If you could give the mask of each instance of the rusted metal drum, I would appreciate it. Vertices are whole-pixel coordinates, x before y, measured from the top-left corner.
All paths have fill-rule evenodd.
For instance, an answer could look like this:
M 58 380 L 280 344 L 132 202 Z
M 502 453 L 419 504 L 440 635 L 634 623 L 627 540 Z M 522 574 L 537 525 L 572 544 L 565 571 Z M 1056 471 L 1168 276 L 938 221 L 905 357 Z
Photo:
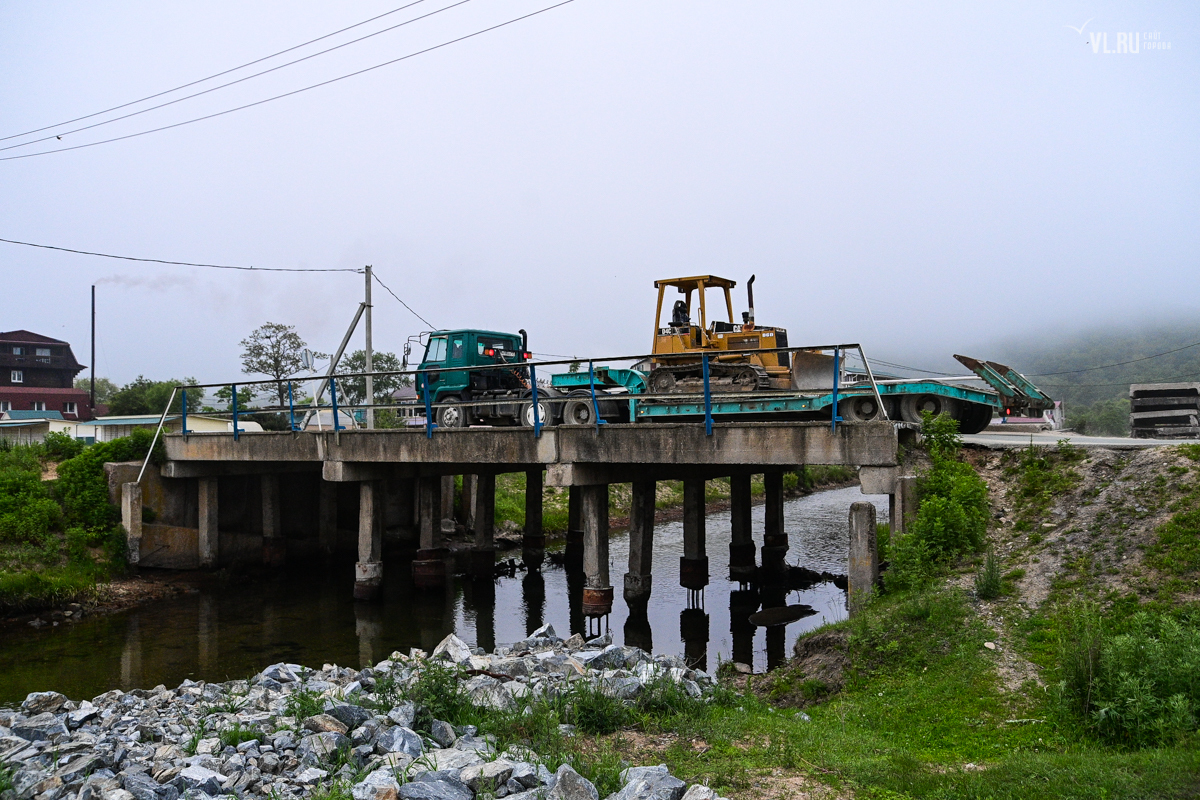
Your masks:
M 418 550 L 412 565 L 414 584 L 419 588 L 435 588 L 444 586 L 447 580 L 447 565 L 446 561 L 447 551 L 439 548 Z
M 709 581 L 708 564 L 708 557 L 692 558 L 680 557 L 680 585 L 689 589 L 701 589 L 708 585 Z
M 609 615 L 612 609 L 614 592 L 612 587 L 597 588 L 591 587 L 585 587 L 583 591 L 582 614 L 587 617 L 601 617 Z

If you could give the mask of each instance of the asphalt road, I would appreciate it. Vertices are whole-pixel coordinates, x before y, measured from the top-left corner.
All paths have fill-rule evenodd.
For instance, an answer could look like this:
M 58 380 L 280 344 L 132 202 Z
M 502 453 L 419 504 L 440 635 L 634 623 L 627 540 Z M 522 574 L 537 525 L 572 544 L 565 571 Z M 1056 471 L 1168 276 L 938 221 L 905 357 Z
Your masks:
M 1171 440 L 1137 439 L 1118 437 L 1083 436 L 1068 432 L 1048 431 L 1034 433 L 1024 432 L 1015 432 L 1011 433 L 989 430 L 979 434 L 965 435 L 961 438 L 966 443 L 996 449 L 1027 447 L 1032 443 L 1041 446 L 1052 446 L 1062 439 L 1068 439 L 1072 445 L 1086 447 L 1098 447 L 1116 449 L 1138 449 L 1190 443 L 1200 443 L 1200 440 Z

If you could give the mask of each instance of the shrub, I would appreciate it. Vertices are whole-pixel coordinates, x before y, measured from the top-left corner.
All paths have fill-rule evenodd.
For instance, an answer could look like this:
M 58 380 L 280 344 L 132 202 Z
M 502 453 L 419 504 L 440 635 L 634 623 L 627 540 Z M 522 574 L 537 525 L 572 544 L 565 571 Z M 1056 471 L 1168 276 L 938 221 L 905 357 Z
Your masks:
M 609 696 L 587 681 L 577 681 L 571 692 L 569 700 L 571 712 L 571 721 L 583 732 L 596 735 L 603 735 L 612 733 L 629 723 L 632 715 L 629 708 L 622 700 Z
M 990 600 L 999 597 L 1002 591 L 1002 583 L 999 562 L 993 550 L 989 549 L 987 553 L 983 564 L 975 577 L 975 588 L 979 599 Z
M 896 541 L 889 541 L 887 550 L 890 563 L 885 583 L 888 588 L 909 588 L 926 584 L 940 564 L 953 557 L 978 550 L 985 537 L 988 520 L 988 500 L 986 484 L 970 465 L 957 460 L 961 445 L 957 421 L 945 414 L 935 417 L 925 414 L 922 430 L 925 446 L 933 462 L 930 468 L 918 481 L 919 510 L 905 534 Z
M 85 448 L 82 442 L 64 432 L 48 432 L 45 437 L 43 445 L 46 456 L 54 461 L 62 461 L 75 457 Z
M 109 501 L 107 478 L 104 471 L 104 463 L 136 460 L 145 456 L 153 439 L 153 432 L 146 430 L 135 430 L 130 436 L 95 445 L 59 465 L 57 489 L 68 523 L 86 528 L 90 531 L 109 531 L 118 520 L 118 512 Z
M 50 497 L 39 472 L 11 469 L 0 471 L 0 541 L 36 543 L 44 542 L 50 530 L 58 524 L 62 515 L 58 504 Z

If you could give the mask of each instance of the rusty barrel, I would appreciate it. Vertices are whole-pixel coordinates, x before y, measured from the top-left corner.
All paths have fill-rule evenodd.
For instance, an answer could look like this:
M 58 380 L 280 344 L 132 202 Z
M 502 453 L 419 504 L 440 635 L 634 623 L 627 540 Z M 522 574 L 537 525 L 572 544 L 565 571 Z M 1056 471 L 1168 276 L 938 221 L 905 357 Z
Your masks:
M 432 588 L 444 586 L 447 580 L 447 566 L 446 559 L 448 552 L 444 548 L 419 549 L 412 564 L 414 584 L 420 588 Z
M 585 587 L 583 593 L 582 614 L 587 617 L 599 617 L 606 616 L 611 613 L 614 595 L 614 591 L 612 587 L 597 588 L 593 587 Z
M 709 584 L 708 557 L 694 558 L 680 557 L 680 585 L 689 589 L 702 589 Z

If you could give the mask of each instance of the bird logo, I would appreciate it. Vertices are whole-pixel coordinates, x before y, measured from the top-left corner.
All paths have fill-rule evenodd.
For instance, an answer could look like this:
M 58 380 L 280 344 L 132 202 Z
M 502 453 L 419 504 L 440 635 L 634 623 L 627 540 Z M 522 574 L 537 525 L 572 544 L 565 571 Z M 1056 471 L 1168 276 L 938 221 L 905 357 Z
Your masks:
M 1082 34 L 1083 30 L 1094 18 L 1090 18 L 1077 28 L 1068 24 L 1064 26 L 1074 30 L 1078 34 Z

